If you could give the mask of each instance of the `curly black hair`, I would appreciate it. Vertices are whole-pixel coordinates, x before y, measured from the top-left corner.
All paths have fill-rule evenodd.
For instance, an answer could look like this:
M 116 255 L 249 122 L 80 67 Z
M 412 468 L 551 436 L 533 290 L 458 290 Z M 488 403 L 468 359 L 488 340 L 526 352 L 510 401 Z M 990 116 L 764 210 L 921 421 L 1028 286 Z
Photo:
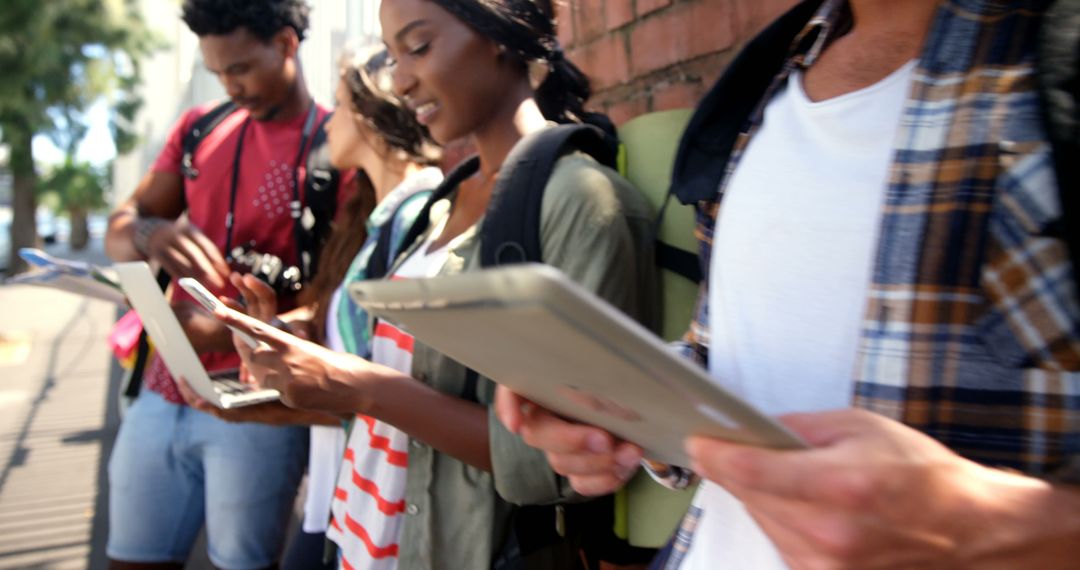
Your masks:
M 243 27 L 264 42 L 270 41 L 276 33 L 285 27 L 290 27 L 294 29 L 300 41 L 304 40 L 309 24 L 310 9 L 305 0 L 184 0 L 182 10 L 182 19 L 196 36 L 229 34 L 238 28 Z

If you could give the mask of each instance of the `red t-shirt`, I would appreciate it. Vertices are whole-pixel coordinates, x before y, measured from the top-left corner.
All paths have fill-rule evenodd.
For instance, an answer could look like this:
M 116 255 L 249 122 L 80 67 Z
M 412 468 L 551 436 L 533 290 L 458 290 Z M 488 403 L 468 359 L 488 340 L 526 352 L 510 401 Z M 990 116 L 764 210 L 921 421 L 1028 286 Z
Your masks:
M 256 251 L 277 255 L 288 264 L 297 264 L 297 245 L 289 205 L 293 198 L 294 179 L 293 174 L 307 113 L 286 122 L 248 121 L 239 166 L 232 247 L 253 243 Z M 228 116 L 201 141 L 195 153 L 193 163 L 199 173 L 197 178 L 184 180 L 188 220 L 205 234 L 225 255 L 226 225 L 233 172 L 233 164 L 242 127 L 250 115 L 242 108 Z M 211 103 L 187 111 L 173 127 L 151 171 L 181 174 L 182 140 L 199 118 L 219 103 Z M 156 358 L 149 365 L 144 376 L 145 385 L 175 403 L 183 403 L 163 362 Z M 208 371 L 238 367 L 239 359 L 235 353 L 207 353 L 200 357 Z M 314 132 L 314 127 L 299 165 L 296 181 L 301 187 L 298 191 L 301 202 L 305 202 L 303 187 L 306 171 L 304 165 Z M 344 203 L 351 176 L 341 176 L 338 203 Z M 172 287 L 173 299 L 192 299 L 182 288 Z M 318 106 L 315 129 L 329 111 Z M 281 299 L 282 311 L 292 307 L 293 299 Z M 234 296 L 237 292 L 230 287 L 225 291 L 211 291 L 216 294 Z

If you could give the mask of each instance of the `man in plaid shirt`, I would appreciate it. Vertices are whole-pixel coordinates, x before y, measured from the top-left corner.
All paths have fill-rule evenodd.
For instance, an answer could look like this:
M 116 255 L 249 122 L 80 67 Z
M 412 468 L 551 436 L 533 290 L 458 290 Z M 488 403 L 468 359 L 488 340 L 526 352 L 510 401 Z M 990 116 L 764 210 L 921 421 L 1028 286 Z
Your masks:
M 1076 57 L 1079 8 L 1076 1 L 906 0 L 821 0 L 801 3 L 750 43 L 700 105 L 680 145 L 672 189 L 684 203 L 696 203 L 704 280 L 697 313 L 681 348 L 725 386 L 783 421 L 812 447 L 806 451 L 776 452 L 702 438 L 687 441 L 693 472 L 707 479 L 660 566 L 667 568 L 1069 566 L 1080 557 L 1080 387 L 1080 310 L 1066 235 L 1075 232 L 1067 189 L 1076 190 Z M 593 427 L 566 422 L 500 388 L 498 413 L 506 425 L 546 452 L 552 465 L 586 496 L 612 492 L 636 472 L 641 450 Z M 646 463 L 656 478 L 682 486 L 695 478 L 684 468 Z M 1071 61 L 1073 77 L 1056 85 L 1047 79 L 1062 75 L 1049 62 Z M 1063 106 L 1074 122 L 1062 130 L 1058 113 Z

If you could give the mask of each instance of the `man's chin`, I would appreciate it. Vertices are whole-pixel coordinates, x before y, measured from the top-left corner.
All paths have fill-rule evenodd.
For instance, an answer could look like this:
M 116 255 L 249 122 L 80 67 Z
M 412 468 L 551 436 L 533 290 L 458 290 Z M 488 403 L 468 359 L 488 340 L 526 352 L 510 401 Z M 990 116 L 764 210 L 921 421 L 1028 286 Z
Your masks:
M 256 107 L 248 109 L 249 112 L 253 119 L 260 121 L 269 121 L 275 119 L 281 109 L 279 106 L 272 106 L 268 107 Z
M 266 116 L 272 112 L 272 108 L 252 102 L 248 102 L 234 101 L 238 108 L 244 110 L 255 120 L 264 120 Z

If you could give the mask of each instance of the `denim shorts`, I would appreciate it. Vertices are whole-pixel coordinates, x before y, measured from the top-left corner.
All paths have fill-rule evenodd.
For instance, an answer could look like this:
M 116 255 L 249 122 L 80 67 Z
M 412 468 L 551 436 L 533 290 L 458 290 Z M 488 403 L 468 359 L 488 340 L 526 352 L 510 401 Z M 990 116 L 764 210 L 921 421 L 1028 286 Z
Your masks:
M 281 427 L 250 423 L 231 424 L 193 409 L 168 402 L 156 393 L 145 389 L 129 409 L 120 428 L 109 464 L 110 498 L 108 556 L 114 560 L 137 562 L 185 562 L 201 527 L 206 524 L 210 559 L 219 569 L 244 570 L 270 566 L 278 560 L 285 537 L 286 529 L 307 458 L 307 429 L 303 427 Z

